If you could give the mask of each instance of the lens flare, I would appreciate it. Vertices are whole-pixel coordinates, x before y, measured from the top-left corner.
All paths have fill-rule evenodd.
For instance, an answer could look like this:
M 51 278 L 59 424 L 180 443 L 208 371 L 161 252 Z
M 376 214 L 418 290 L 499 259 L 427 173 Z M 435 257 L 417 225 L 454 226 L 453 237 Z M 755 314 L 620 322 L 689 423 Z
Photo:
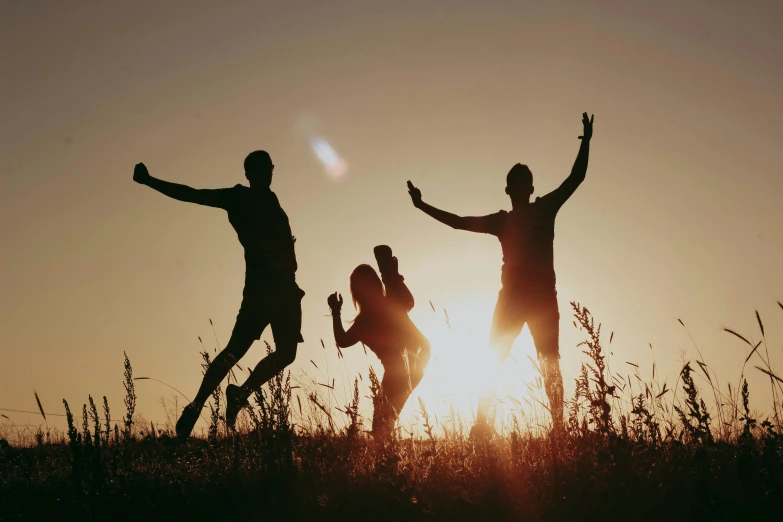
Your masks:
M 334 149 L 324 138 L 318 136 L 310 138 L 310 145 L 312 150 L 324 168 L 327 174 L 331 179 L 336 180 L 343 178 L 348 170 L 348 164 Z
M 338 153 L 326 139 L 320 129 L 321 126 L 318 120 L 314 115 L 305 113 L 298 120 L 296 124 L 297 131 L 301 136 L 307 140 L 312 151 L 324 169 L 328 177 L 333 181 L 338 181 L 344 178 L 349 169 L 349 163 L 342 157 Z

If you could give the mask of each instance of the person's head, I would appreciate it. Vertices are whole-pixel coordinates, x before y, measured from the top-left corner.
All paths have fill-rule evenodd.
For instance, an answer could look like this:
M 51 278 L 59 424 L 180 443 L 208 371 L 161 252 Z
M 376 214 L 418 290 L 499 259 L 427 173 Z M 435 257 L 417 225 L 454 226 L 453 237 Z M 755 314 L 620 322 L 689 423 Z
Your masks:
M 244 165 L 245 175 L 250 183 L 251 187 L 269 188 L 271 184 L 274 167 L 270 155 L 265 151 L 259 150 L 250 153 L 244 160 Z
M 513 201 L 529 201 L 529 197 L 534 191 L 532 171 L 526 166 L 518 163 L 510 169 L 507 175 L 507 183 L 505 191 Z
M 370 306 L 374 303 L 379 302 L 384 296 L 384 291 L 382 281 L 373 267 L 366 264 L 361 264 L 354 269 L 350 277 L 350 289 L 355 307 L 361 312 L 363 308 Z

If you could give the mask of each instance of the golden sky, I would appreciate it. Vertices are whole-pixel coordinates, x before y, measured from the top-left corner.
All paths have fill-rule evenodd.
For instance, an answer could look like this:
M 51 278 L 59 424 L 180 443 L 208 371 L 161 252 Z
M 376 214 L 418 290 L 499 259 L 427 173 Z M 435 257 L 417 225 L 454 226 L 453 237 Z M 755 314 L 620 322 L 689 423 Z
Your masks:
M 428 301 L 484 344 L 500 279 L 501 249 L 495 238 L 451 230 L 411 207 L 404 181 L 413 179 L 429 203 L 459 214 L 480 215 L 511 207 L 503 191 L 506 171 L 517 161 L 531 166 L 538 196 L 555 188 L 568 174 L 578 148 L 582 111 L 596 114 L 588 178 L 558 215 L 555 245 L 564 379 L 569 390 L 581 361 L 568 301 L 581 301 L 614 333 L 614 366 L 626 373 L 623 360 L 640 363 L 647 375 L 654 355 L 660 376 L 675 379 L 682 349 L 695 358 L 691 341 L 676 319 L 682 318 L 710 364 L 725 381 L 738 379 L 746 347 L 720 329 L 726 325 L 758 340 L 754 309 L 765 319 L 771 355 L 781 369 L 783 260 L 783 134 L 782 3 L 775 1 L 550 1 L 450 1 L 398 2 L 203 2 L 7 2 L 0 8 L 2 219 L 0 408 L 35 409 L 34 387 L 48 410 L 60 413 L 63 396 L 74 406 L 106 394 L 115 411 L 122 411 L 122 353 L 127 351 L 137 376 L 153 376 L 193 396 L 201 376 L 198 336 L 214 346 L 210 317 L 222 344 L 228 339 L 241 300 L 243 253 L 223 211 L 176 202 L 131 182 L 133 164 L 143 160 L 153 176 L 206 189 L 243 183 L 242 159 L 253 149 L 268 149 L 276 165 L 273 185 L 297 238 L 305 341 L 291 370 L 296 375 L 325 359 L 321 338 L 336 361 L 325 297 L 334 290 L 348 295 L 347 277 L 356 264 L 373 261 L 372 246 L 391 244 L 418 304 L 411 317 L 443 342 L 429 371 L 435 381 L 450 367 L 469 380 L 471 364 L 460 362 L 470 348 L 453 349 Z M 342 180 L 330 179 L 310 149 L 302 122 L 319 131 L 351 166 Z M 347 350 L 341 370 L 331 369 L 341 390 L 376 359 L 357 347 Z M 172 392 L 151 382 L 139 382 L 139 411 L 157 422 L 164 415 L 158 401 Z M 751 372 L 751 398 L 756 408 L 768 408 L 768 381 Z M 252 366 L 264 352 L 258 342 L 242 362 Z M 515 358 L 523 364 L 532 349 L 522 341 Z M 14 423 L 39 422 L 37 417 L 14 414 Z

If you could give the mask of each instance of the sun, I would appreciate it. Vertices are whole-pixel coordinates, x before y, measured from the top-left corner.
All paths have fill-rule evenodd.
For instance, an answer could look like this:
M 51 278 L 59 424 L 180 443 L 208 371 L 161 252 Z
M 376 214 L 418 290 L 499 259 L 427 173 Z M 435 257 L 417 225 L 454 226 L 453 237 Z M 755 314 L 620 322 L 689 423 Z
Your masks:
M 440 310 L 429 307 L 411 314 L 413 320 L 431 343 L 432 355 L 423 380 L 409 399 L 401 414 L 401 424 L 408 425 L 419 423 L 419 397 L 423 400 L 429 416 L 441 426 L 459 422 L 459 417 L 467 428 L 473 423 L 478 397 L 490 393 L 495 395 L 495 419 L 501 421 L 511 413 L 518 410 L 522 413 L 535 403 L 530 394 L 535 391 L 539 374 L 534 365 L 535 351 L 529 332 L 526 327 L 516 341 L 509 357 L 501 363 L 497 351 L 488 345 L 494 301 L 468 295 Z

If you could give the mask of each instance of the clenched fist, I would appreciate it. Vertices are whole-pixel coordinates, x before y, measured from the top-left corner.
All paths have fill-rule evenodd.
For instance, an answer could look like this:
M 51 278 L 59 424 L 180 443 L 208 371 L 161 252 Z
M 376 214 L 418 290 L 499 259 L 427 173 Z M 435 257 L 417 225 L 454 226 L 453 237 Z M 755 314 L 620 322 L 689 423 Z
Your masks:
M 330 309 L 333 315 L 340 314 L 342 305 L 343 303 L 343 299 L 341 295 L 336 292 L 328 296 L 327 302 Z
M 146 167 L 143 163 L 139 163 L 134 166 L 133 180 L 140 184 L 146 184 L 151 177 Z

